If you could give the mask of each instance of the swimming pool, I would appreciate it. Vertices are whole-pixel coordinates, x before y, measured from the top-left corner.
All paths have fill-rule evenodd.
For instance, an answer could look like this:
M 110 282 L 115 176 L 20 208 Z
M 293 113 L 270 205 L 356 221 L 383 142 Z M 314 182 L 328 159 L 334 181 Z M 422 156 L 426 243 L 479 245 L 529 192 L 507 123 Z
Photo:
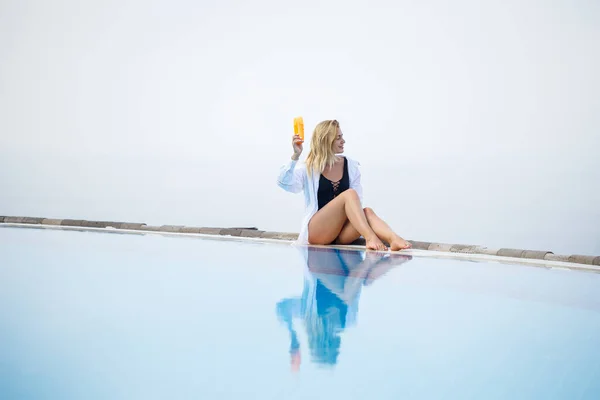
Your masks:
M 182 398 L 223 399 L 245 398 L 278 399 L 334 398 L 355 399 L 441 398 L 480 399 L 597 399 L 600 392 L 600 274 L 535 267 L 403 256 L 385 256 L 352 250 L 339 250 L 185 237 L 122 234 L 85 231 L 1 227 L 0 232 L 0 393 L 2 399 L 135 399 Z

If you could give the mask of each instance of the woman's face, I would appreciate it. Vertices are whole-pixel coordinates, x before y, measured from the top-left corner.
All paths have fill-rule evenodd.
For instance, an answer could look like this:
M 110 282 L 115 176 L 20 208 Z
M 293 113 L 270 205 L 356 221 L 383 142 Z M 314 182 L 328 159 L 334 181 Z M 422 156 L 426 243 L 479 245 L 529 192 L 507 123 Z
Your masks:
M 340 129 L 338 127 L 337 135 L 333 143 L 333 148 L 334 154 L 340 154 L 344 152 L 344 148 L 345 140 L 343 139 L 343 135 Z

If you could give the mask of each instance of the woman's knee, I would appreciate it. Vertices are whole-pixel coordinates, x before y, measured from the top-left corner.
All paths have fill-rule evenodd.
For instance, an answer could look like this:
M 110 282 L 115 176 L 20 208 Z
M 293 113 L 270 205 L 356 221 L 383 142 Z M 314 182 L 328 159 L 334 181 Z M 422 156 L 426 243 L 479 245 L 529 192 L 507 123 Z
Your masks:
M 359 198 L 358 194 L 355 189 L 349 188 L 343 192 L 343 195 L 354 198 L 358 199 Z

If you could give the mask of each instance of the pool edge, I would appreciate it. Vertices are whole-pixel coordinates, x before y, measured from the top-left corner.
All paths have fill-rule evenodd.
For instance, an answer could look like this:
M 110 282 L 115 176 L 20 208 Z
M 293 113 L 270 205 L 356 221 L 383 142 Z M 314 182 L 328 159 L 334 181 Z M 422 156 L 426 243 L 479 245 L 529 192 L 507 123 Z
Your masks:
M 38 227 L 48 229 L 95 231 L 130 234 L 157 234 L 171 236 L 197 237 L 221 240 L 249 241 L 265 243 L 285 244 L 289 245 L 294 242 L 297 237 L 297 233 L 262 231 L 255 228 L 244 228 L 192 227 L 176 225 L 149 226 L 143 223 L 137 223 L 59 219 L 20 217 L 6 217 L 0 216 L 0 226 L 10 227 L 33 228 Z M 408 240 L 413 244 L 413 249 L 399 251 L 398 253 L 423 257 L 453 259 L 478 262 L 497 262 L 501 263 L 531 265 L 549 268 L 558 268 L 582 270 L 592 272 L 600 272 L 600 256 L 574 255 L 557 255 L 549 251 L 514 249 L 503 248 L 499 249 L 493 249 L 478 245 L 448 244 Z M 348 245 L 331 245 L 326 247 L 365 250 L 364 244 L 359 243 Z

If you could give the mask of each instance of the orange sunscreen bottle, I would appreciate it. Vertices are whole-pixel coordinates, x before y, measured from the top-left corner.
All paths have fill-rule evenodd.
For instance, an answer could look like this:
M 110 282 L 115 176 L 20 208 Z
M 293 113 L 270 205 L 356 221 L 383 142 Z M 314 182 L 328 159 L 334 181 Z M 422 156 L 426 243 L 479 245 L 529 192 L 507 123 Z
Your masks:
M 294 131 L 295 135 L 299 135 L 303 142 L 304 140 L 304 126 L 303 117 L 298 117 L 294 118 Z

